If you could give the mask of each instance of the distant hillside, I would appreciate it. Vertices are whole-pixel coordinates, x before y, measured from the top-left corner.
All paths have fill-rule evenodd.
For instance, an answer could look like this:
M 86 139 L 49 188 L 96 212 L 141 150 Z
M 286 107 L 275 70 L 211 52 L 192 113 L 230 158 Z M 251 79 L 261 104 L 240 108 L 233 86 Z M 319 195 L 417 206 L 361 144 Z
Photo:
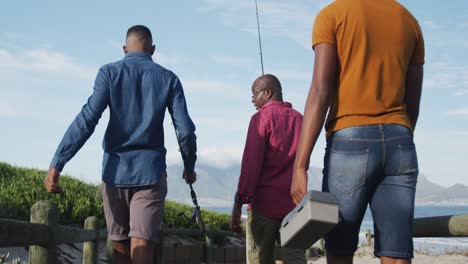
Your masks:
M 463 205 L 468 206 L 468 186 L 461 184 L 456 184 L 447 188 L 433 183 L 428 180 L 424 175 L 420 175 L 418 180 L 418 184 L 416 194 L 416 203 L 419 205 Z
M 197 163 L 197 169 L 198 179 L 194 187 L 200 203 L 205 206 L 220 206 L 224 207 L 231 206 L 237 186 L 240 169 L 240 165 L 235 165 L 225 168 L 218 168 L 202 163 Z M 457 184 L 447 188 L 434 183 L 421 174 L 419 175 L 416 196 L 416 204 L 421 205 L 468 205 L 468 187 L 461 184 Z M 168 186 L 169 190 L 168 195 L 169 199 L 180 201 L 187 203 L 191 203 L 189 188 L 181 178 L 182 170 L 181 166 L 168 166 Z M 320 190 L 322 185 L 322 169 L 312 166 L 309 170 L 309 189 Z

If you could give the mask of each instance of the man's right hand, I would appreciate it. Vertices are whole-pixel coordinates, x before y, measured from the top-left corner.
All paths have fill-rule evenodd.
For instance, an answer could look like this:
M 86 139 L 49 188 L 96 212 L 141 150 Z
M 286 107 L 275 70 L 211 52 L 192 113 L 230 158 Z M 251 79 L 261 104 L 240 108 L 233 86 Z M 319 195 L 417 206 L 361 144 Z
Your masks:
M 307 171 L 304 169 L 296 169 L 295 167 L 293 174 L 291 186 L 291 194 L 293 201 L 294 204 L 296 205 L 301 202 L 302 198 L 307 194 L 307 182 L 308 178 Z
M 240 204 L 235 203 L 233 207 L 229 222 L 231 230 L 237 234 L 241 234 L 242 232 L 241 219 L 242 209 L 242 205 Z
M 63 192 L 63 191 L 59 184 L 60 173 L 57 169 L 50 167 L 47 175 L 45 179 L 44 180 L 44 185 L 48 193 L 59 194 Z
M 196 182 L 197 176 L 196 172 L 194 171 L 190 171 L 184 170 L 183 175 L 183 180 L 184 178 L 187 184 L 192 184 Z

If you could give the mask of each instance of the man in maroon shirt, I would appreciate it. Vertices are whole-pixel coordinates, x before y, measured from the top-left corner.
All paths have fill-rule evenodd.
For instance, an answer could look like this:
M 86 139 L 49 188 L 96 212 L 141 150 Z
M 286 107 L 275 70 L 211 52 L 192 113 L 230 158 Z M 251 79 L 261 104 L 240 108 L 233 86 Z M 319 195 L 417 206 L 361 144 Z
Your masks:
M 274 249 L 282 219 L 294 208 L 294 204 L 290 192 L 294 161 L 300 133 L 303 116 L 292 108 L 291 104 L 283 101 L 281 84 L 277 78 L 269 73 L 256 79 L 252 86 L 252 102 L 258 111 L 251 118 L 244 150 L 238 187 L 230 220 L 232 230 L 238 233 L 242 232 L 241 223 L 241 209 L 243 204 L 251 204 L 251 218 L 249 222 L 254 244 L 249 253 L 249 260 L 255 263 L 274 263 Z

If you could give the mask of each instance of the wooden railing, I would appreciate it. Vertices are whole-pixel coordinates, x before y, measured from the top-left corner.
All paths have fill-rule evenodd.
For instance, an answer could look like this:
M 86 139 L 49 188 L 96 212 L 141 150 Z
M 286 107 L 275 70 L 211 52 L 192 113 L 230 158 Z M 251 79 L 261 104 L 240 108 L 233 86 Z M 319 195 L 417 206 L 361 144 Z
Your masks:
M 99 241 L 107 239 L 107 231 L 98 229 L 98 219 L 93 216 L 89 217 L 85 220 L 84 229 L 64 226 L 59 226 L 60 213 L 58 208 L 52 201 L 42 200 L 33 205 L 31 209 L 31 221 L 29 222 L 6 219 L 0 219 L 0 247 L 14 247 L 29 246 L 29 262 L 35 264 L 54 264 L 58 263 L 57 246 L 63 243 L 84 243 L 83 248 L 83 264 L 98 264 L 98 251 Z M 171 229 L 163 228 L 162 233 L 156 246 L 156 258 L 155 263 L 159 264 L 163 263 L 163 245 L 164 235 L 205 236 L 205 241 L 203 258 L 204 262 L 209 264 L 213 263 L 213 236 L 231 236 L 235 233 L 225 231 L 211 230 L 208 224 L 205 231 L 188 229 Z M 113 250 L 108 250 L 108 257 L 113 257 L 109 253 Z
M 14 247 L 29 246 L 29 262 L 35 264 L 58 264 L 57 251 L 57 245 L 64 243 L 83 243 L 83 264 L 98 264 L 98 251 L 99 241 L 107 238 L 107 230 L 100 230 L 98 226 L 98 219 L 93 216 L 87 218 L 84 225 L 84 229 L 64 226 L 59 226 L 60 213 L 56 205 L 52 201 L 42 200 L 33 205 L 31 209 L 31 222 L 26 222 L 7 219 L 0 219 L 0 247 Z M 456 215 L 420 218 L 414 219 L 414 237 L 468 237 L 468 214 Z M 205 236 L 203 261 L 208 264 L 214 263 L 214 253 L 213 236 L 233 236 L 233 232 L 211 230 L 208 224 L 206 230 L 186 229 L 172 229 L 162 228 L 162 233 L 156 246 L 156 255 L 155 264 L 163 264 L 164 235 L 201 236 Z M 371 244 L 372 235 L 369 229 L 366 234 L 367 242 Z
M 417 238 L 426 237 L 468 237 L 468 214 L 462 214 L 460 215 L 454 215 L 440 216 L 419 218 L 415 218 L 413 222 L 413 237 Z M 368 244 L 371 244 L 371 240 L 374 236 L 369 229 L 366 233 L 366 239 Z

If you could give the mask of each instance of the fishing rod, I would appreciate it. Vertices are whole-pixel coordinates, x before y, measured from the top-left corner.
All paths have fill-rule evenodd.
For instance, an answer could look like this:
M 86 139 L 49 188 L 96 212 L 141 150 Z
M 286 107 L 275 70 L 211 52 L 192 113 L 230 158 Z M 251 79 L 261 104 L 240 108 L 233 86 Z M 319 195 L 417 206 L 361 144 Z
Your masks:
M 255 0 L 256 13 L 257 23 L 258 36 L 259 46 L 259 52 L 261 64 L 262 75 L 264 75 L 263 57 L 262 52 L 261 36 L 260 31 L 259 15 L 258 11 L 258 7 L 257 0 Z
M 203 221 L 201 212 L 200 207 L 198 204 L 197 199 L 195 192 L 191 183 L 190 184 L 190 192 L 193 204 L 194 204 L 194 209 L 193 207 L 191 219 L 192 221 L 197 223 L 200 228 L 204 233 L 205 229 L 205 225 Z

